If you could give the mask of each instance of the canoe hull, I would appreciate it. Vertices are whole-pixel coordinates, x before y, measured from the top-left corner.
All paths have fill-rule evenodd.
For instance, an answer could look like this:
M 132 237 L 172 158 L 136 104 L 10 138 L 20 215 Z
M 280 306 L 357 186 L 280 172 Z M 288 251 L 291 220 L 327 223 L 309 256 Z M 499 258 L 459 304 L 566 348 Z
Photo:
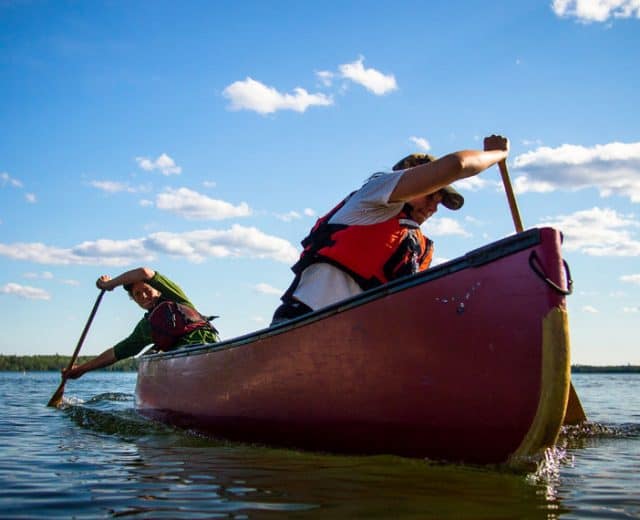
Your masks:
M 224 343 L 141 359 L 136 394 L 139 411 L 154 418 L 235 440 L 342 453 L 389 453 L 406 456 L 480 463 L 504 463 L 516 454 L 527 456 L 554 442 L 561 425 L 569 391 L 569 345 L 563 297 L 530 268 L 532 251 L 548 278 L 566 287 L 565 272 L 560 254 L 560 234 L 548 227 L 491 246 L 402 282 L 397 282 L 283 326 L 268 329 Z

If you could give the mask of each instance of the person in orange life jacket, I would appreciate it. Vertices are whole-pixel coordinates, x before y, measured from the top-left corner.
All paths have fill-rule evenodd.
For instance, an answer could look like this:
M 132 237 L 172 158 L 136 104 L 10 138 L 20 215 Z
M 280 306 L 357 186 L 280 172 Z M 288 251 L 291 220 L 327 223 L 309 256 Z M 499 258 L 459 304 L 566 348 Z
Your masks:
M 121 359 L 134 356 L 152 342 L 156 350 L 170 350 L 191 344 L 214 343 L 218 341 L 218 332 L 205 317 L 198 313 L 179 286 L 159 273 L 148 267 L 141 267 L 111 278 L 107 275 L 101 276 L 96 283 L 98 288 L 110 291 L 119 286 L 123 286 L 130 296 L 139 306 L 148 311 L 129 336 L 90 361 L 62 371 L 63 378 L 75 379 L 87 372 L 110 365 Z
M 458 180 L 476 175 L 506 158 L 509 150 L 509 139 L 499 135 L 485 137 L 483 150 L 464 150 L 455 152 L 436 159 L 424 154 L 414 154 L 404 158 L 395 165 L 392 172 L 377 173 L 368 178 L 363 186 L 348 196 L 326 215 L 318 220 L 308 236 L 302 242 L 304 249 L 299 260 L 292 268 L 295 274 L 294 281 L 282 297 L 282 303 L 274 313 L 272 325 L 303 315 L 387 282 L 428 268 L 433 254 L 433 244 L 420 232 L 420 225 L 433 215 L 441 204 L 450 209 L 459 210 L 465 200 L 450 184 Z

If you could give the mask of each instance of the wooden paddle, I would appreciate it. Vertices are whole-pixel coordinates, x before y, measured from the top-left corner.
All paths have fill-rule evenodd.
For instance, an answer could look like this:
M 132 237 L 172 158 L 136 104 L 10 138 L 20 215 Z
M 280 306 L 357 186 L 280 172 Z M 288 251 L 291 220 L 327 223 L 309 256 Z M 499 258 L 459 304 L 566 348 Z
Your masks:
M 515 196 L 510 179 L 507 167 L 506 160 L 502 160 L 498 164 L 503 183 L 509 204 L 516 232 L 520 233 L 524 230 L 517 204 Z M 570 382 L 569 396 L 563 424 L 570 424 L 568 425 L 578 424 L 587 420 L 587 418 L 579 398 L 573 386 L 572 382 Z
M 99 294 L 94 305 L 80 338 L 69 363 L 67 370 L 72 368 L 78 356 L 81 347 L 92 322 L 105 291 L 103 288 Z M 51 398 L 47 405 L 51 407 L 58 407 L 62 401 L 66 379 L 64 376 L 58 388 Z

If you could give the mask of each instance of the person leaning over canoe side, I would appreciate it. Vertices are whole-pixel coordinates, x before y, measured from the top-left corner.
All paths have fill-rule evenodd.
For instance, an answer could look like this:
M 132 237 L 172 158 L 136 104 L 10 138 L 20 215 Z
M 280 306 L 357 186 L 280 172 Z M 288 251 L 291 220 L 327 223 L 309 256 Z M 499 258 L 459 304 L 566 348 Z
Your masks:
M 110 291 L 119 286 L 123 286 L 130 296 L 139 306 L 148 311 L 138 323 L 130 335 L 92 360 L 80 365 L 74 365 L 70 370 L 62 369 L 63 379 L 75 379 L 90 371 L 108 366 L 122 359 L 134 356 L 149 344 L 154 343 L 154 349 L 167 351 L 188 345 L 219 342 L 218 331 L 210 324 L 210 320 L 198 312 L 179 286 L 159 273 L 147 267 L 141 267 L 121 274 L 113 279 L 106 275 L 101 276 L 96 283 L 98 288 Z
M 318 220 L 307 237 L 302 241 L 303 249 L 299 260 L 292 268 L 296 277 L 281 299 L 282 303 L 274 313 L 272 325 L 300 316 L 398 278 L 422 271 L 429 267 L 433 254 L 433 243 L 422 234 L 419 226 L 435 213 L 439 203 L 452 210 L 460 210 L 465 200 L 450 184 L 458 180 L 476 175 L 508 157 L 509 140 L 497 134 L 484 138 L 484 150 L 465 150 L 452 153 L 437 159 L 425 154 L 414 154 L 404 158 L 395 165 L 392 172 L 376 173 L 367 179 L 362 187 L 349 195 L 327 214 Z

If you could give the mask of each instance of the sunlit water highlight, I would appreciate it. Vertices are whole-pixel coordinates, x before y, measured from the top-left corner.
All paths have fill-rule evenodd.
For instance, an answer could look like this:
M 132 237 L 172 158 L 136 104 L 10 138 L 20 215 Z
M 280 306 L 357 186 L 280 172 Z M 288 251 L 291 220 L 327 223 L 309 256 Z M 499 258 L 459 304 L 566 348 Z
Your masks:
M 386 456 L 349 457 L 309 453 L 230 443 L 178 430 L 139 416 L 134 409 L 135 374 L 94 373 L 67 384 L 63 408 L 54 410 L 45 406 L 60 380 L 56 373 L 0 373 L 0 518 L 97 518 L 131 516 L 138 518 L 484 518 L 640 518 L 640 374 L 576 374 L 573 381 L 591 421 L 584 426 L 565 429 L 557 445 L 536 462 L 519 468 L 473 467 Z

